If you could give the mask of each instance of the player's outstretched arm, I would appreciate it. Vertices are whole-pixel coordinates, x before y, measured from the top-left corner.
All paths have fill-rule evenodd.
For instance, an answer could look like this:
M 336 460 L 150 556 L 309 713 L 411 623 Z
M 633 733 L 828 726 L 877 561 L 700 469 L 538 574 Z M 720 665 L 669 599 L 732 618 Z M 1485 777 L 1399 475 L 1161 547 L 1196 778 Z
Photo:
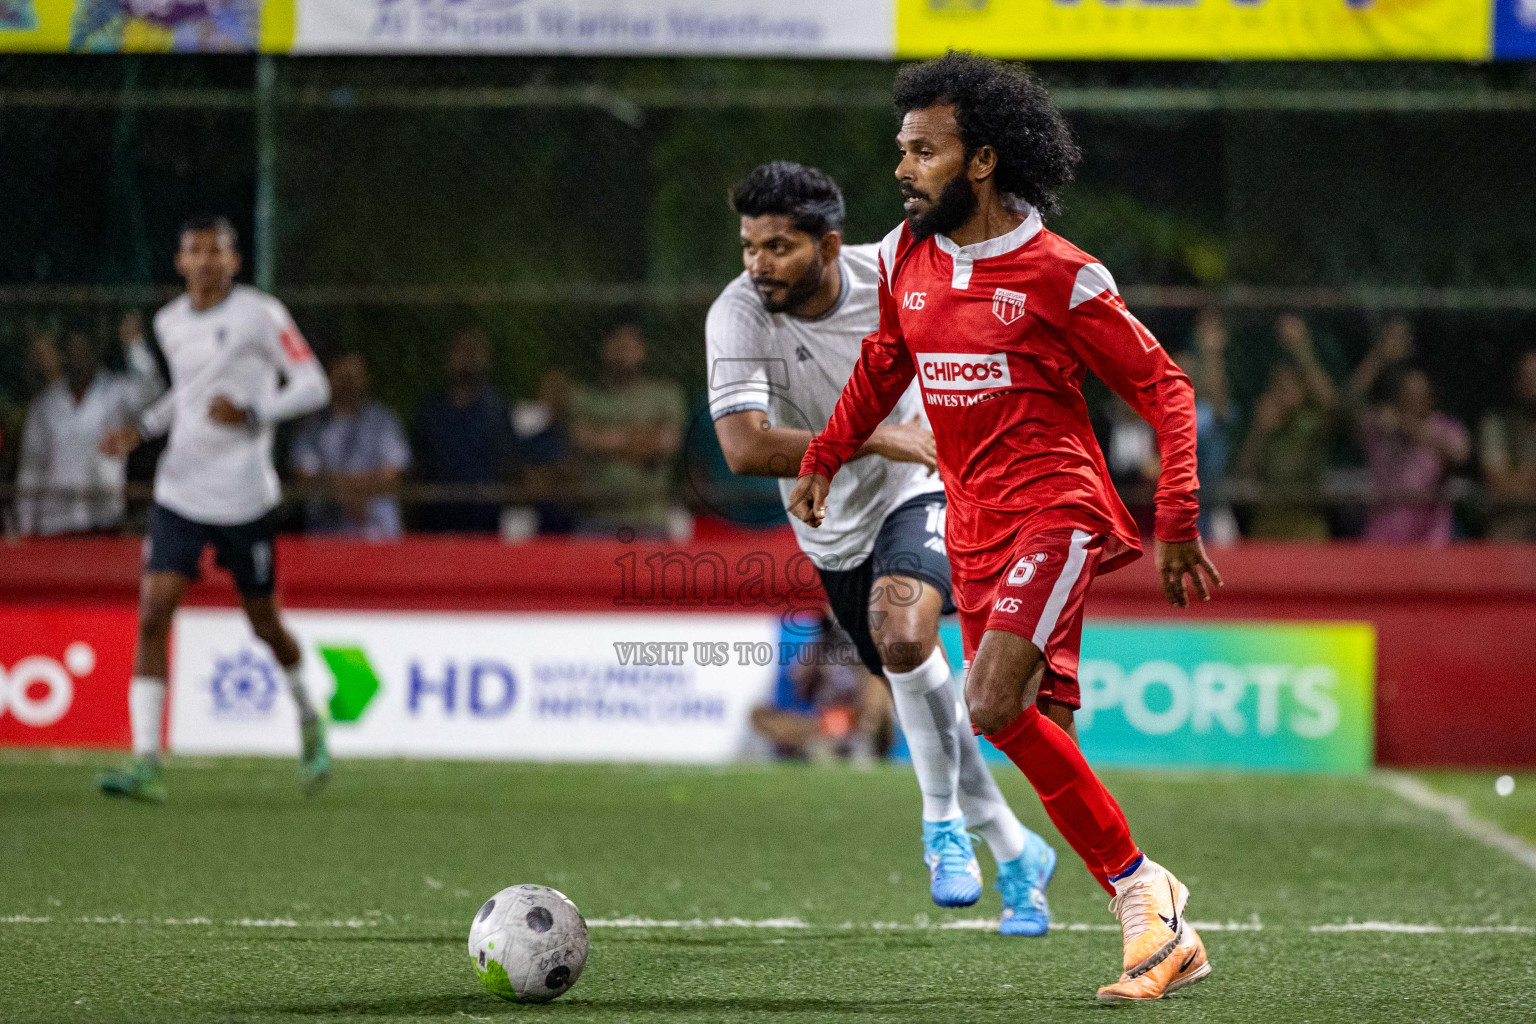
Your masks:
M 818 472 L 800 477 L 789 501 L 788 513 L 817 529 L 826 516 L 826 501 L 830 488 L 830 480 Z
M 883 421 L 894 408 L 916 376 L 915 364 L 902 336 L 896 307 L 883 276 L 879 288 L 879 328 L 864 340 L 859 359 L 824 429 L 812 439 L 800 466 L 800 475 L 820 474 L 829 480 L 843 464 L 861 453 Z
M 1224 585 L 1222 577 L 1205 552 L 1201 539 L 1197 536 L 1191 540 L 1179 542 L 1155 541 L 1154 550 L 1156 564 L 1166 597 L 1171 605 L 1182 608 L 1188 606 L 1188 591 L 1185 581 L 1187 575 L 1194 591 L 1202 601 L 1209 601 L 1213 590 Z
M 713 425 L 730 470 L 737 475 L 785 478 L 797 476 L 805 453 L 814 435 L 807 430 L 775 426 L 762 410 L 751 409 L 721 416 Z M 937 468 L 936 451 L 932 432 L 915 416 L 910 422 L 899 424 L 881 424 L 854 455 L 854 459 L 876 454 L 892 461 L 922 463 L 931 471 Z

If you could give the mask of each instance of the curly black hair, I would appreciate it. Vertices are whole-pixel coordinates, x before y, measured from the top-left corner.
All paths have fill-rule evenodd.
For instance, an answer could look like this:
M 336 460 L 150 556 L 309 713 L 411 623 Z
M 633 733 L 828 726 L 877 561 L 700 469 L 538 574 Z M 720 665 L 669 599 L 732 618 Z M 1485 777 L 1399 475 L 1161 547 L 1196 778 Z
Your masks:
M 1031 72 L 968 52 L 951 51 L 942 57 L 901 68 L 896 75 L 893 97 L 898 114 L 937 105 L 954 104 L 962 143 L 970 153 L 988 144 L 999 154 L 995 180 L 998 188 L 1021 198 L 1045 213 L 1059 212 L 1059 191 L 1072 181 L 1082 154 L 1046 87 Z
M 841 231 L 844 222 L 845 204 L 841 190 L 831 177 L 819 169 L 788 161 L 775 161 L 757 167 L 731 188 L 730 205 L 739 215 L 751 217 L 779 214 L 793 217 L 796 229 L 820 238 L 832 231 Z

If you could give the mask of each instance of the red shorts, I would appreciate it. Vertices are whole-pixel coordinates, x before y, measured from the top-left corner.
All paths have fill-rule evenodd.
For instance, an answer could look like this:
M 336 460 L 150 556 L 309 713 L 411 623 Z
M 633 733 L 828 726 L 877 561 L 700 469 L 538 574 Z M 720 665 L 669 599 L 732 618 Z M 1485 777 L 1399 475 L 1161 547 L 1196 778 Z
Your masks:
M 1056 530 L 1019 536 L 1014 545 L 1004 571 L 982 579 L 954 578 L 954 598 L 960 614 L 965 665 L 968 669 L 983 635 L 989 629 L 1006 631 L 1029 640 L 1044 654 L 1045 670 L 1038 696 L 1076 708 L 1081 707 L 1078 677 L 1083 613 L 1086 594 L 1104 552 L 1105 538 L 1082 530 Z

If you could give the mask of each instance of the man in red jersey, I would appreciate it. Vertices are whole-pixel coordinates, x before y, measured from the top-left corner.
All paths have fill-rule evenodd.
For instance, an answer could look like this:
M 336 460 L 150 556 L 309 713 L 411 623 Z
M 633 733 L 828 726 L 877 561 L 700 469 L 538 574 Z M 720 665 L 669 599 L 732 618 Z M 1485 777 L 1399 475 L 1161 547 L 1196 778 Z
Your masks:
M 1070 181 L 1081 155 L 1046 89 L 1029 74 L 971 54 L 954 53 L 899 72 L 894 97 L 902 117 L 897 174 L 908 218 L 882 242 L 879 271 L 879 329 L 869 336 L 829 423 L 804 456 L 789 512 L 814 526 L 822 520 L 831 478 L 884 418 L 915 376 L 919 380 L 949 498 L 946 538 L 967 658 L 966 698 L 973 726 L 1011 759 L 1035 787 L 1053 823 L 1109 892 L 1124 933 L 1123 974 L 1097 993 L 1101 999 L 1152 999 L 1199 980 L 1211 971 L 1200 938 L 1182 917 L 1189 892 L 1173 875 L 1141 852 L 1117 803 L 1091 770 L 1068 731 L 1078 695 L 1077 673 L 1084 597 L 1091 578 L 1140 557 L 1138 530 L 1113 488 L 1080 390 L 1086 371 L 1097 374 L 1155 428 L 1162 464 L 1156 495 L 1156 559 L 1168 601 L 1185 607 L 1187 576 L 1201 600 L 1222 582 L 1197 536 L 1196 411 L 1190 381 L 1126 308 L 1108 271 L 1093 258 L 1043 227 L 1040 213 L 1054 211 L 1057 191 Z

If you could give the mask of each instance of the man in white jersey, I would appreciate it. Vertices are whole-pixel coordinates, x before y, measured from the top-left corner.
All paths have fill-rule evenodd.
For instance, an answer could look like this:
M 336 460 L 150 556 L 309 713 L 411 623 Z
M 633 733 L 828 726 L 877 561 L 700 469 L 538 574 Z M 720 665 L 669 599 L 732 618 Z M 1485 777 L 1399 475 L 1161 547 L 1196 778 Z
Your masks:
M 138 640 L 129 697 L 134 763 L 98 779 L 102 793 L 155 802 L 166 799 L 160 764 L 160 738 L 166 685 L 168 635 L 173 615 L 189 584 L 198 578 L 202 550 L 212 544 L 219 564 L 231 574 L 254 633 L 269 646 L 284 671 L 300 715 L 301 747 L 300 783 L 307 796 L 320 790 L 329 778 L 330 766 L 322 722 L 303 683 L 300 647 L 281 622 L 274 596 L 274 510 L 281 493 L 271 454 L 276 423 L 318 410 L 330 400 L 327 379 L 282 302 L 253 288 L 233 283 L 241 264 L 234 228 L 223 217 L 190 221 L 181 233 L 176 265 L 187 292 L 157 312 L 153 328 L 172 375 L 172 389 L 142 414 L 137 423 L 111 432 L 102 439 L 102 452 L 121 457 L 146 439 L 170 433 L 157 471 L 141 591 Z
M 828 517 L 816 531 L 791 517 L 799 544 L 817 568 L 835 614 L 870 671 L 888 679 L 922 792 L 924 859 L 930 870 L 931 897 L 940 906 L 970 906 L 981 897 L 981 874 L 966 827 L 980 831 L 998 863 L 1003 935 L 1043 935 L 1050 921 L 1044 891 L 1057 859 L 1053 848 L 1018 822 L 986 767 L 955 689 L 938 636 L 940 615 L 954 611 L 944 537 L 945 494 L 937 472 L 934 444 L 915 384 L 835 482 Z M 877 328 L 877 245 L 842 246 L 843 198 L 834 180 L 818 170 L 785 161 L 759 166 L 732 190 L 731 205 L 739 215 L 745 272 L 727 286 L 708 311 L 706 334 L 711 413 L 726 460 L 737 474 L 779 477 L 782 498 L 787 502 L 812 435 L 824 428 L 859 356 L 863 338 Z

